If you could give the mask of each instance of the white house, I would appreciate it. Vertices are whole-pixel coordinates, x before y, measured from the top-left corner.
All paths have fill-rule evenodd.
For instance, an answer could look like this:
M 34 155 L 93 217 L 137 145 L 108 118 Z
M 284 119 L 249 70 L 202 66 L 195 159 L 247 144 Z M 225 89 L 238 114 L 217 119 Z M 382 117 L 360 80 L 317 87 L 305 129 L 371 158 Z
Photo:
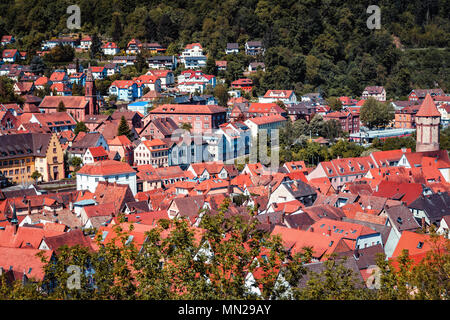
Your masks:
M 186 69 L 193 69 L 202 68 L 206 66 L 206 62 L 207 58 L 203 53 L 203 49 L 200 43 L 193 43 L 187 45 L 184 50 L 180 56 L 180 62 L 184 64 Z
M 450 239 L 450 231 L 449 233 L 450 227 L 450 215 L 445 215 L 440 222 L 440 227 L 438 228 L 437 233 L 442 234 L 447 238 Z
M 186 70 L 181 72 L 177 79 L 178 81 L 178 88 L 180 92 L 185 92 L 194 93 L 197 91 L 203 94 L 204 89 L 209 85 L 213 88 L 216 86 L 217 80 L 214 75 L 207 75 L 200 71 Z
M 282 101 L 285 105 L 298 103 L 297 102 L 297 98 L 293 90 L 268 90 L 264 96 L 263 97 L 259 97 L 259 102 L 262 103 L 274 103 L 278 101 Z
M 362 93 L 362 97 L 360 97 L 364 100 L 366 100 L 370 97 L 372 97 L 379 101 L 383 101 L 382 102 L 386 101 L 386 91 L 384 87 L 382 86 L 367 86 Z
M 279 115 L 272 115 L 268 116 L 265 116 L 252 118 L 248 119 L 244 122 L 250 130 L 252 138 L 256 138 L 259 131 L 264 129 L 267 130 L 267 134 L 269 135 L 273 129 L 277 129 L 281 127 L 287 120 L 283 116 Z
M 102 50 L 105 56 L 106 55 L 115 55 L 119 53 L 120 51 L 120 50 L 116 43 L 112 42 L 107 42 L 102 46 Z
M 134 196 L 137 191 L 136 171 L 127 163 L 113 160 L 107 160 L 103 161 L 99 161 L 92 164 L 86 164 L 78 171 L 76 176 L 77 182 L 77 190 L 88 190 L 94 194 L 99 181 L 106 181 L 111 183 L 124 184 L 129 185 L 129 186 Z

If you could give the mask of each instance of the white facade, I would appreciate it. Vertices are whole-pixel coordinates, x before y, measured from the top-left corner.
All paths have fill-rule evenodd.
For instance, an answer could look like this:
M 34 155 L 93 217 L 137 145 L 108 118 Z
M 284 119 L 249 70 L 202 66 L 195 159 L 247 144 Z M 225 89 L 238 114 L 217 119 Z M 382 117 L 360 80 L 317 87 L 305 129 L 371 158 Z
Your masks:
M 205 55 L 203 55 L 203 49 L 200 44 L 193 44 L 189 46 L 185 48 L 185 49 L 180 56 L 180 62 L 184 64 L 186 68 L 190 69 L 199 68 L 206 66 L 206 61 L 207 59 Z
M 284 95 L 274 94 L 269 94 L 272 96 L 268 97 L 259 97 L 258 101 L 260 102 L 258 103 L 275 103 L 278 101 L 280 101 L 284 103 L 285 104 L 296 104 L 297 102 L 297 98 L 294 92 L 292 94 L 288 96 Z
M 99 181 L 107 181 L 107 182 L 127 185 L 128 184 L 134 196 L 137 192 L 136 173 L 130 173 L 110 175 L 90 175 L 79 173 L 78 172 L 76 176 L 77 184 L 77 190 L 88 190 L 94 194 L 97 187 Z

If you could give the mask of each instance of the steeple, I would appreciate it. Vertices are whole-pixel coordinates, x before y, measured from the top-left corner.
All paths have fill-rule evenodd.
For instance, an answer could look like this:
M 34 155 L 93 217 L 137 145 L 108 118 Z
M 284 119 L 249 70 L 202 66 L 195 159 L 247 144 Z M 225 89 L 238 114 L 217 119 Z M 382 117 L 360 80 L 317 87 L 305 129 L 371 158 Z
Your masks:
M 98 114 L 98 108 L 96 90 L 95 85 L 95 81 L 93 77 L 91 67 L 89 63 L 88 69 L 86 75 L 85 98 L 89 101 L 89 105 L 88 114 L 91 115 Z
M 18 224 L 18 220 L 17 216 L 15 203 L 13 203 L 13 208 L 12 217 L 10 222 L 12 222 L 10 223 L 16 225 Z
M 430 94 L 427 94 L 418 111 L 415 116 L 416 128 L 416 152 L 439 151 L 439 131 L 440 119 L 441 115 L 436 106 Z
M 435 103 L 430 94 L 427 94 L 423 102 L 422 103 L 420 108 L 416 115 L 416 117 L 440 117 L 441 115 L 436 106 Z

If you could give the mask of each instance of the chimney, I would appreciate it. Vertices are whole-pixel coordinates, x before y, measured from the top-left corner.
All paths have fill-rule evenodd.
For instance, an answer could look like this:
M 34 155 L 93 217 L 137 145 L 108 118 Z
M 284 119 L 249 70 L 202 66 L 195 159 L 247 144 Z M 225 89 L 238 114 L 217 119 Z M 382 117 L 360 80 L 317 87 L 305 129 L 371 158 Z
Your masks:
M 426 223 L 425 224 L 425 219 L 423 216 L 421 219 L 421 226 L 424 227 L 425 227 Z
M 331 229 L 332 228 L 328 227 L 327 234 L 327 236 L 331 236 Z
M 358 259 L 360 255 L 359 252 L 359 248 L 358 245 L 354 251 L 354 255 L 356 259 Z
M 314 228 L 312 227 L 310 227 L 310 232 L 314 232 Z
M 28 200 L 28 215 L 31 215 L 31 200 Z
M 268 214 L 267 215 L 267 224 L 270 224 L 270 218 Z
M 402 153 L 406 153 L 406 149 L 407 150 L 404 146 L 403 148 L 401 148 Z

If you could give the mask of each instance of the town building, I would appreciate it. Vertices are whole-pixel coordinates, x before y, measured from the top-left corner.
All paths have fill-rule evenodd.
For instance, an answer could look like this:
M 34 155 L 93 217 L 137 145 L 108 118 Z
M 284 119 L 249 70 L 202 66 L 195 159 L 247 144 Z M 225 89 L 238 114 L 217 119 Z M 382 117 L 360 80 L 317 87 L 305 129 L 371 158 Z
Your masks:
M 207 131 L 215 129 L 218 129 L 220 124 L 225 123 L 226 119 L 226 110 L 222 107 L 215 105 L 198 105 L 164 104 L 150 111 L 150 115 L 149 119 L 165 118 L 169 117 L 180 127 L 186 123 L 190 124 L 194 131 Z
M 297 98 L 293 90 L 268 90 L 263 97 L 259 97 L 259 102 L 262 103 L 274 103 L 278 101 L 282 102 L 286 105 L 293 104 L 297 103 Z
M 417 134 L 416 152 L 433 151 L 439 151 L 439 133 L 440 117 L 441 115 L 436 106 L 430 94 L 427 94 L 420 108 L 415 117 L 416 121 L 417 131 L 416 136 Z
M 168 145 L 163 141 L 159 139 L 155 139 L 151 140 L 144 140 L 135 148 L 134 153 L 134 159 L 135 165 L 140 165 L 149 164 L 155 167 L 161 167 L 168 166 Z
M 30 176 L 36 171 L 40 173 L 42 181 L 50 181 L 63 179 L 65 175 L 64 170 L 64 165 L 63 152 L 56 134 L 28 133 L 23 134 L 17 134 L 0 136 L 0 170 L 5 177 L 18 184 L 30 183 L 34 181 Z
M 367 86 L 362 93 L 361 99 L 363 100 L 367 100 L 370 97 L 382 102 L 386 101 L 386 91 L 384 87 L 382 86 Z
M 129 186 L 134 196 L 137 192 L 136 183 L 136 171 L 132 169 L 130 165 L 126 163 L 112 160 L 106 160 L 104 161 L 100 161 L 85 165 L 78 171 L 76 176 L 77 182 L 77 190 L 87 190 L 95 194 L 99 182 L 104 182 L 121 184 Z
M 187 44 L 184 50 L 180 56 L 180 62 L 183 63 L 186 69 L 193 69 L 202 68 L 206 66 L 206 62 L 207 58 L 203 53 L 203 48 L 200 43 Z

